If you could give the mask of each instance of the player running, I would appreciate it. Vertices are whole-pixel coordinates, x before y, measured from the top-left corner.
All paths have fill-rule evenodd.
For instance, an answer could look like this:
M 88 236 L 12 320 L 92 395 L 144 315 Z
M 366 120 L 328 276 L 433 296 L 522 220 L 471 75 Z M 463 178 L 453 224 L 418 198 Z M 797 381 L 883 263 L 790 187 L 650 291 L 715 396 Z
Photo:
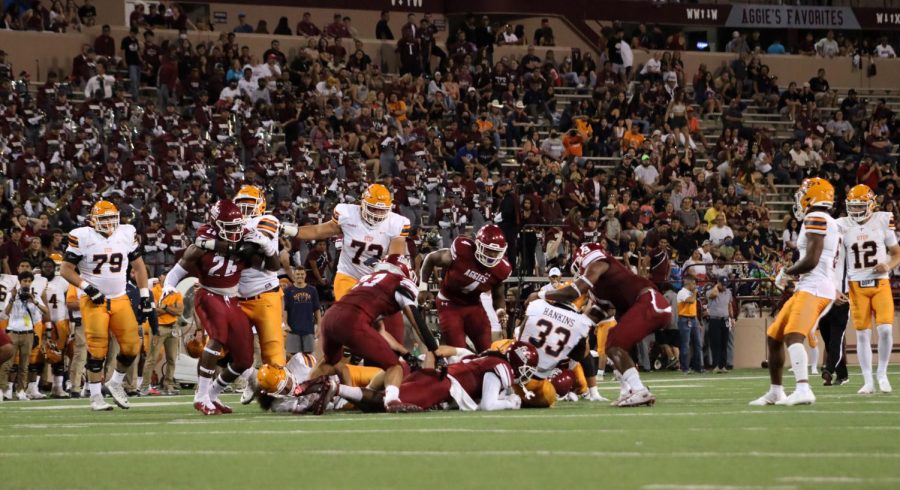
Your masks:
M 209 223 L 198 230 L 198 236 L 208 239 L 219 239 L 230 245 L 230 250 L 225 253 L 203 249 L 195 245 L 189 246 L 181 259 L 167 275 L 162 293 L 163 298 L 173 291 L 183 278 L 189 275 L 191 270 L 198 278 L 200 287 L 195 294 L 195 314 L 198 321 L 210 337 L 200 357 L 199 366 L 198 388 L 194 400 L 194 408 L 205 415 L 229 414 L 233 410 L 219 400 L 219 396 L 228 385 L 253 364 L 253 336 L 249 320 L 236 299 L 242 270 L 259 265 L 258 249 L 265 253 L 266 238 L 245 228 L 245 220 L 237 206 L 229 200 L 220 200 L 209 210 Z M 275 270 L 279 267 L 277 254 L 267 255 L 263 261 L 265 269 Z M 231 359 L 213 382 L 217 361 L 227 354 Z
M 598 243 L 584 243 L 574 254 L 572 270 L 576 277 L 570 286 L 550 291 L 544 290 L 533 294 L 528 300 L 542 299 L 557 303 L 570 303 L 587 293 L 592 303 L 610 302 L 620 316 L 617 326 L 609 331 L 606 341 L 606 354 L 616 370 L 621 383 L 620 397 L 611 405 L 626 407 L 655 404 L 655 398 L 643 384 L 628 351 L 646 336 L 666 326 L 671 318 L 671 307 L 650 281 L 633 273 L 620 262 L 605 252 Z
M 893 390 L 887 376 L 887 368 L 893 346 L 892 332 L 894 317 L 894 305 L 889 277 L 891 270 L 900 264 L 900 248 L 895 232 L 895 223 L 892 213 L 875 211 L 876 204 L 874 192 L 867 185 L 861 184 L 850 189 L 846 199 L 847 217 L 838 219 L 838 223 L 843 231 L 843 242 L 847 256 L 847 275 L 849 282 L 850 315 L 857 335 L 857 352 L 864 382 L 858 394 L 873 394 L 871 335 L 872 337 L 872 318 L 874 315 L 878 342 L 878 357 L 877 380 L 881 392 L 889 393 Z
M 465 347 L 468 336 L 477 351 L 489 350 L 491 343 L 491 322 L 481 298 L 482 293 L 489 291 L 501 325 L 506 322 L 504 282 L 511 274 L 511 267 L 505 256 L 507 244 L 500 228 L 489 223 L 478 230 L 474 240 L 461 236 L 456 238 L 450 247 L 430 253 L 423 262 L 420 281 L 426 285 L 436 267 L 443 269 L 443 277 L 436 302 L 443 344 L 457 347 Z
M 108 349 L 110 331 L 121 347 L 114 372 L 106 385 L 116 405 L 124 409 L 129 408 L 129 402 L 123 386 L 124 375 L 139 353 L 141 342 L 138 333 L 138 325 L 126 292 L 127 270 L 130 263 L 139 290 L 141 310 L 148 314 L 154 309 L 148 286 L 148 275 L 134 226 L 120 223 L 119 211 L 111 202 L 100 200 L 92 207 L 89 219 L 91 226 L 78 227 L 70 232 L 60 275 L 85 293 L 80 299 L 80 307 L 87 344 L 88 359 L 86 364 L 92 411 L 113 410 L 104 400 L 101 391 L 102 372 Z
M 366 275 L 372 274 L 375 264 L 385 256 L 397 254 L 407 255 L 406 241 L 410 228 L 410 223 L 408 219 L 391 211 L 393 203 L 391 194 L 386 187 L 380 184 L 371 184 L 363 194 L 360 204 L 338 204 L 334 210 L 332 220 L 321 224 L 298 227 L 291 224 L 282 224 L 282 234 L 287 237 L 298 237 L 304 240 L 321 240 L 343 235 L 342 244 L 334 285 L 335 300 L 339 301 Z M 403 343 L 404 329 L 402 318 L 399 314 L 385 320 L 385 328 L 398 342 Z
M 815 397 L 808 382 L 808 355 L 803 342 L 813 331 L 819 319 L 827 313 L 836 297 L 835 269 L 840 255 L 841 243 L 841 231 L 836 220 L 829 214 L 834 202 L 834 187 L 827 181 L 820 178 L 812 178 L 804 181 L 795 195 L 794 215 L 802 222 L 797 243 L 801 258 L 791 266 L 780 269 L 775 279 L 775 286 L 782 290 L 794 276 L 798 276 L 796 291 L 784 305 L 767 330 L 768 358 L 771 385 L 767 394 L 749 403 L 754 406 L 777 405 L 790 406 L 815 403 Z M 785 359 L 784 348 L 786 343 L 796 383 L 795 391 L 790 396 L 785 396 L 782 379 L 782 372 Z

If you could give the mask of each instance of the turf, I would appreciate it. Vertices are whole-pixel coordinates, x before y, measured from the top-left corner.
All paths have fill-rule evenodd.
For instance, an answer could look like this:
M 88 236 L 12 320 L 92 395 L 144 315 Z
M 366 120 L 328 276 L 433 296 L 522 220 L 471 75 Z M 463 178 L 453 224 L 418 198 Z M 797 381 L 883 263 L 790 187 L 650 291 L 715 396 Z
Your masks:
M 619 409 L 595 402 L 561 403 L 555 409 L 496 413 L 436 412 L 402 415 L 331 414 L 321 417 L 263 415 L 255 406 L 237 406 L 233 415 L 204 418 L 192 410 L 189 396 L 133 399 L 133 409 L 101 413 L 89 413 L 85 400 L 2 403 L 0 409 L 0 483 L 1 489 L 128 488 L 312 488 L 432 488 L 640 488 L 649 490 L 727 488 L 836 488 L 900 488 L 900 394 L 856 396 L 860 377 L 852 374 L 850 385 L 825 388 L 814 384 L 819 403 L 811 407 L 749 407 L 746 402 L 762 394 L 768 386 L 764 371 L 748 370 L 722 375 L 649 374 L 644 378 L 660 400 L 654 408 Z M 606 381 L 600 391 L 611 397 L 614 385 Z M 894 386 L 900 387 L 900 376 L 893 377 Z M 235 395 L 225 400 L 237 405 Z

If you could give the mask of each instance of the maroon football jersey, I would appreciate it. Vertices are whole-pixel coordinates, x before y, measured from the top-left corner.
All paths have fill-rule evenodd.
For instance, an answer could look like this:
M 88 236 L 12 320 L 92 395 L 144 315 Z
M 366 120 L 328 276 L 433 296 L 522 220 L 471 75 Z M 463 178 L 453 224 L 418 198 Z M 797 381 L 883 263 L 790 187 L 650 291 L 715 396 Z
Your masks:
M 399 304 L 395 293 L 399 289 L 406 289 L 407 296 L 402 296 L 405 304 L 412 305 L 416 304 L 414 298 L 418 297 L 418 286 L 412 281 L 401 275 L 386 271 L 378 271 L 364 277 L 344 296 L 335 304 L 354 307 L 359 310 L 373 321 L 397 313 L 403 305 Z
M 480 294 L 490 291 L 509 277 L 512 269 L 508 260 L 504 257 L 500 263 L 492 268 L 485 267 L 475 258 L 476 245 L 473 239 L 466 237 L 457 237 L 451 245 L 450 250 L 452 260 L 450 265 L 444 272 L 439 293 L 439 297 L 458 305 L 475 305 L 480 303 Z
M 479 400 L 482 394 L 484 374 L 493 373 L 498 376 L 504 389 L 509 389 L 513 385 L 514 376 L 511 366 L 505 358 L 493 353 L 465 357 L 458 363 L 448 366 L 448 374 L 458 381 L 464 390 L 475 400 Z
M 200 260 L 197 272 L 199 283 L 203 286 L 223 290 L 235 288 L 235 295 L 242 271 L 246 266 L 245 262 L 234 256 L 227 256 L 211 251 L 206 251 Z M 218 239 L 217 233 L 208 225 L 203 225 L 198 231 L 198 236 Z
M 590 249 L 582 258 L 582 271 L 586 270 L 589 264 L 596 261 L 606 262 L 609 266 L 607 270 L 590 290 L 591 298 L 612 302 L 619 314 L 623 313 L 634 304 L 643 289 L 656 287 L 649 280 L 635 274 L 619 261 L 604 251 L 600 245 L 595 243 L 582 244 L 582 248 L 586 247 Z

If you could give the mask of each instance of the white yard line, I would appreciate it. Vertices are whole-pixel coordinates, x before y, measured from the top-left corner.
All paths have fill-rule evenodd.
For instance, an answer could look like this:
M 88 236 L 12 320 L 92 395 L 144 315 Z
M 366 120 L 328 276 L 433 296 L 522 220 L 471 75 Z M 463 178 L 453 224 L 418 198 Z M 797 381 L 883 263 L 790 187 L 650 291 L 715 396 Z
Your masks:
M 653 484 L 641 486 L 641 490 L 793 490 L 798 487 L 781 485 L 775 486 L 747 486 L 700 484 Z
M 900 477 L 839 477 L 817 476 L 789 476 L 775 479 L 779 482 L 790 483 L 813 484 L 819 483 L 830 484 L 874 483 L 895 483 L 900 482 Z

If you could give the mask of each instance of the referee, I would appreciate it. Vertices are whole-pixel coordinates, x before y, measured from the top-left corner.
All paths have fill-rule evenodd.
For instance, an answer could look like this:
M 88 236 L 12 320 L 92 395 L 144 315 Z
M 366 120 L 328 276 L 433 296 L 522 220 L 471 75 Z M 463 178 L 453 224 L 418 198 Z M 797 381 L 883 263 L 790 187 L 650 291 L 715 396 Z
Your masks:
M 845 331 L 849 317 L 848 283 L 846 269 L 846 260 L 844 260 L 841 275 L 841 286 L 831 308 L 820 320 L 819 327 L 823 339 L 826 352 L 825 363 L 821 374 L 825 386 L 846 384 L 849 380 L 846 364 Z

